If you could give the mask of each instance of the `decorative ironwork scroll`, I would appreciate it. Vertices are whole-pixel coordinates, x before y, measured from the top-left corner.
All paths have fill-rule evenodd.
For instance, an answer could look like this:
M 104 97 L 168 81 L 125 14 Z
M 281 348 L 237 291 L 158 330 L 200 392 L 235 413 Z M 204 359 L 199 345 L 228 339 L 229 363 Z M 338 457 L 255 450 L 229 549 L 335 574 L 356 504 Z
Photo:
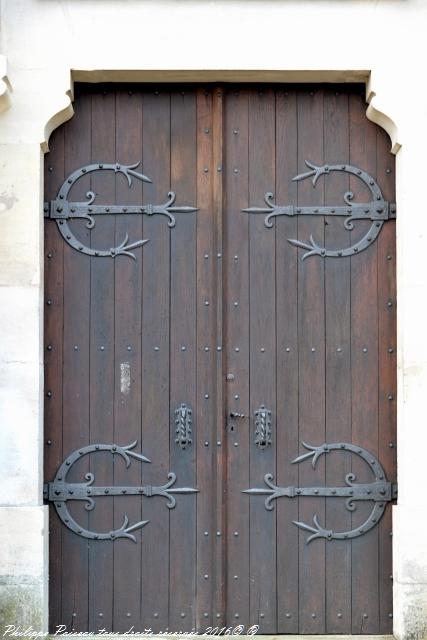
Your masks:
M 347 257 L 359 253 L 369 247 L 377 238 L 383 226 L 385 221 L 396 218 L 396 204 L 385 201 L 380 188 L 376 181 L 366 172 L 357 167 L 347 164 L 326 165 L 318 166 L 306 160 L 305 162 L 311 171 L 294 176 L 293 181 L 300 181 L 311 177 L 314 188 L 320 176 L 335 172 L 343 172 L 356 176 L 366 185 L 372 196 L 372 201 L 364 203 L 353 203 L 354 194 L 351 190 L 346 192 L 343 197 L 345 205 L 321 206 L 296 206 L 292 205 L 282 206 L 275 204 L 273 200 L 274 196 L 270 191 L 264 195 L 266 207 L 253 207 L 242 209 L 243 213 L 266 214 L 264 223 L 267 228 L 273 228 L 272 218 L 283 215 L 290 216 L 301 215 L 344 216 L 344 229 L 353 230 L 355 220 L 370 220 L 372 223 L 369 229 L 362 238 L 347 248 L 329 249 L 317 243 L 312 234 L 308 242 L 295 239 L 287 239 L 291 244 L 308 250 L 303 256 L 303 260 L 311 256 L 316 255 L 323 257 Z
M 152 182 L 150 178 L 134 170 L 139 166 L 139 162 L 133 165 L 126 165 L 102 163 L 86 165 L 71 173 L 60 188 L 55 200 L 44 203 L 44 216 L 56 221 L 59 231 L 66 242 L 74 249 L 89 256 L 98 257 L 115 257 L 123 255 L 136 259 L 131 250 L 144 245 L 149 239 L 142 239 L 130 244 L 127 232 L 122 242 L 116 246 L 106 249 L 96 249 L 87 246 L 75 237 L 68 223 L 69 219 L 85 219 L 87 229 L 93 229 L 95 225 L 94 215 L 131 214 L 162 215 L 168 218 L 168 225 L 171 229 L 176 223 L 174 213 L 189 213 L 197 211 L 197 207 L 187 206 L 173 206 L 177 195 L 172 191 L 168 193 L 168 199 L 164 204 L 128 205 L 94 205 L 96 195 L 92 190 L 86 193 L 87 202 L 69 202 L 68 196 L 71 189 L 78 179 L 85 175 L 98 171 L 110 170 L 125 176 L 131 188 L 132 178 L 148 183 Z
M 319 446 L 311 446 L 303 442 L 302 445 L 310 451 L 298 457 L 291 463 L 299 463 L 312 457 L 312 467 L 314 468 L 319 457 L 335 450 L 348 451 L 355 454 L 364 460 L 372 470 L 375 480 L 368 484 L 355 483 L 356 477 L 354 473 L 348 473 L 344 479 L 347 486 L 337 487 L 281 487 L 274 484 L 274 478 L 272 474 L 265 474 L 264 479 L 266 487 L 248 489 L 242 492 L 254 495 L 266 495 L 265 508 L 270 511 L 274 509 L 273 501 L 281 497 L 293 498 L 303 496 L 346 498 L 345 505 L 349 511 L 354 511 L 356 507 L 356 501 L 370 501 L 375 502 L 373 508 L 367 519 L 360 525 L 350 530 L 342 532 L 335 532 L 321 526 L 315 514 L 313 518 L 313 526 L 303 522 L 293 521 L 296 526 L 313 534 L 307 538 L 307 543 L 317 538 L 324 538 L 328 540 L 338 540 L 355 538 L 369 531 L 379 522 L 385 510 L 387 503 L 397 498 L 397 485 L 387 481 L 385 473 L 377 458 L 363 448 L 347 443 L 332 443 Z
M 184 450 L 193 443 L 191 438 L 192 430 L 192 410 L 183 403 L 175 411 L 176 437 L 175 441 L 182 450 Z
M 120 538 L 128 538 L 136 542 L 136 539 L 132 532 L 148 524 L 149 520 L 142 520 L 131 525 L 126 514 L 121 527 L 104 533 L 100 533 L 89 530 L 78 524 L 71 515 L 66 503 L 73 500 L 84 501 L 86 511 L 92 511 L 95 506 L 94 498 L 104 496 L 142 495 L 147 497 L 160 496 L 167 498 L 166 506 L 171 509 L 176 506 L 175 494 L 190 494 L 199 492 L 196 488 L 182 487 L 174 487 L 176 480 L 176 476 L 173 472 L 168 473 L 168 481 L 162 486 L 145 485 L 141 486 L 94 486 L 95 477 L 91 472 L 84 475 L 86 482 L 80 483 L 71 483 L 66 480 L 67 474 L 74 463 L 84 455 L 100 451 L 106 451 L 117 454 L 123 458 L 128 469 L 131 462 L 130 457 L 143 462 L 151 462 L 148 458 L 133 451 L 138 442 L 136 441 L 127 446 L 121 446 L 113 444 L 93 444 L 77 450 L 70 454 L 58 468 L 53 482 L 44 485 L 44 498 L 48 501 L 52 502 L 61 521 L 73 532 L 85 538 L 96 540 L 114 540 Z
M 258 410 L 255 411 L 255 444 L 261 449 L 265 449 L 267 446 L 272 444 L 272 440 L 271 436 L 272 432 L 271 425 L 271 411 L 267 409 L 264 405 L 261 405 Z

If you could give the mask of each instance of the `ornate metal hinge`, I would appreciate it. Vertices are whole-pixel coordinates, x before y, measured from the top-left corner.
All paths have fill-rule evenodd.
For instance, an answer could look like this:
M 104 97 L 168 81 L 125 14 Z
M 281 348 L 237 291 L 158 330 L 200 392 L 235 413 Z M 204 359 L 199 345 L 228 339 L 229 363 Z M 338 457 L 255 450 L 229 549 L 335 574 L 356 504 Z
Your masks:
M 255 443 L 262 451 L 268 446 L 272 444 L 271 433 L 272 435 L 271 422 L 271 411 L 267 409 L 264 405 L 261 405 L 258 410 L 255 411 Z
M 53 503 L 56 511 L 63 523 L 73 532 L 85 538 L 97 540 L 114 540 L 120 538 L 128 538 L 136 542 L 136 537 L 130 533 L 148 524 L 149 520 L 143 520 L 131 525 L 126 514 L 121 528 L 104 533 L 98 533 L 84 528 L 75 521 L 69 512 L 66 502 L 73 500 L 85 501 L 85 510 L 90 511 L 95 507 L 94 498 L 104 496 L 141 495 L 146 497 L 161 496 L 167 498 L 166 506 L 170 509 L 176 507 L 176 499 L 174 494 L 186 494 L 197 493 L 198 489 L 183 487 L 172 488 L 176 481 L 176 476 L 173 472 L 168 473 L 168 482 L 161 486 L 94 486 L 95 476 L 91 473 L 85 473 L 85 483 L 70 483 L 66 481 L 66 477 L 73 464 L 84 455 L 100 451 L 108 451 L 123 458 L 128 469 L 132 458 L 149 463 L 150 459 L 131 450 L 137 445 L 136 441 L 127 446 L 120 446 L 113 444 L 95 444 L 84 447 L 71 453 L 64 461 L 58 469 L 53 482 L 44 485 L 44 499 Z
M 125 176 L 130 188 L 133 177 L 143 182 L 151 183 L 152 179 L 134 170 L 139 166 L 139 162 L 133 165 L 126 165 L 102 163 L 86 165 L 71 173 L 60 188 L 55 200 L 44 204 L 44 216 L 56 221 L 59 231 L 66 242 L 73 248 L 82 253 L 95 257 L 115 257 L 123 255 L 136 259 L 134 254 L 130 250 L 144 245 L 149 239 L 142 239 L 132 243 L 128 243 L 129 237 L 127 232 L 121 244 L 105 250 L 90 248 L 77 239 L 69 227 L 68 220 L 73 219 L 86 219 L 86 228 L 91 229 L 96 225 L 93 216 L 98 215 L 131 214 L 162 215 L 168 217 L 168 225 L 171 229 L 177 223 L 173 213 L 188 213 L 197 211 L 197 208 L 190 206 L 173 206 L 177 195 L 172 190 L 168 194 L 168 199 L 164 204 L 130 205 L 93 205 L 97 194 L 92 191 L 86 193 L 87 202 L 69 202 L 68 197 L 70 190 L 77 180 L 83 176 L 98 171 L 110 170 Z
M 273 501 L 281 497 L 292 498 L 302 496 L 327 497 L 335 497 L 346 498 L 345 506 L 350 511 L 354 511 L 356 507 L 355 501 L 373 501 L 375 504 L 368 518 L 360 525 L 350 530 L 342 532 L 335 532 L 321 526 L 315 514 L 313 518 L 314 527 L 303 522 L 293 521 L 297 527 L 313 533 L 307 538 L 307 543 L 317 538 L 324 538 L 328 540 L 351 539 L 366 533 L 376 525 L 384 513 L 387 503 L 397 498 L 397 485 L 388 482 L 384 471 L 376 457 L 366 450 L 358 446 L 346 443 L 333 443 L 320 446 L 312 446 L 302 443 L 309 452 L 297 457 L 292 463 L 299 463 L 312 457 L 312 465 L 314 469 L 319 456 L 335 450 L 342 450 L 349 451 L 357 455 L 365 461 L 371 469 L 374 475 L 375 481 L 367 484 L 355 484 L 356 476 L 352 473 L 348 473 L 345 478 L 346 487 L 279 487 L 273 483 L 274 478 L 272 474 L 266 474 L 263 479 L 268 488 L 252 488 L 242 492 L 254 495 L 267 495 L 265 502 L 265 508 L 270 511 L 274 509 Z
M 301 181 L 313 176 L 313 188 L 321 175 L 326 175 L 332 172 L 344 172 L 358 177 L 368 188 L 372 195 L 372 201 L 365 203 L 353 203 L 354 194 L 351 190 L 344 194 L 345 206 L 280 206 L 273 202 L 274 195 L 270 192 L 266 193 L 264 198 L 267 207 L 254 207 L 242 209 L 245 213 L 266 214 L 264 223 L 267 228 L 273 228 L 272 218 L 281 215 L 291 216 L 300 215 L 345 216 L 344 227 L 348 230 L 354 229 L 354 220 L 371 220 L 372 224 L 364 236 L 348 248 L 338 249 L 327 249 L 317 243 L 311 234 L 309 242 L 293 239 L 287 239 L 291 244 L 308 250 L 303 256 L 303 260 L 310 256 L 317 255 L 323 257 L 346 257 L 359 253 L 369 247 L 378 236 L 385 221 L 396 218 L 396 204 L 385 201 L 380 188 L 375 180 L 369 174 L 355 166 L 343 164 L 317 166 L 309 161 L 304 161 L 311 171 L 295 176 L 292 181 Z
M 181 449 L 185 450 L 189 446 L 192 444 L 192 440 L 191 436 L 192 430 L 192 410 L 183 403 L 182 403 L 179 408 L 175 410 L 176 436 L 175 441 Z

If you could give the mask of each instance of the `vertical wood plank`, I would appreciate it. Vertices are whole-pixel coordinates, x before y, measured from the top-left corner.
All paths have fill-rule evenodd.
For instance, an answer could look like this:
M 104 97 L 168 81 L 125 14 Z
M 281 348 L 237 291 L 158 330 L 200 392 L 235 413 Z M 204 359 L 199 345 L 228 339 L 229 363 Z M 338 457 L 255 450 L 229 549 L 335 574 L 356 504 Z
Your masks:
M 224 378 L 225 372 L 223 354 L 224 337 L 223 332 L 223 286 L 224 282 L 223 263 L 223 199 L 224 141 L 223 137 L 224 117 L 224 92 L 222 87 L 214 87 L 213 95 L 213 202 L 216 261 L 215 276 L 215 318 L 217 327 L 215 408 L 216 420 L 216 460 L 214 480 L 216 493 L 214 507 L 216 527 L 216 532 L 212 532 L 214 551 L 215 594 L 213 612 L 215 616 L 215 626 L 221 627 L 225 624 L 226 601 L 225 569 L 226 553 L 226 526 L 225 499 L 227 486 L 226 481 L 226 451 L 227 441 L 224 437 L 225 422 L 224 407 Z
M 197 535 L 196 594 L 196 630 L 202 632 L 213 623 L 212 610 L 215 590 L 213 568 L 213 533 L 215 529 L 214 511 L 215 487 L 213 483 L 216 447 L 215 391 L 216 383 L 215 367 L 216 359 L 216 324 L 214 296 L 216 260 L 215 253 L 214 215 L 212 206 L 213 164 L 213 114 L 212 91 L 198 88 L 197 93 L 197 288 L 197 402 L 195 416 L 195 423 L 197 431 L 197 487 L 200 492 L 197 497 Z
M 350 326 L 350 258 L 325 260 L 326 403 L 326 442 L 351 442 L 351 407 Z M 344 540 L 326 544 L 326 633 L 351 633 L 351 545 Z M 348 94 L 344 91 L 333 87 L 324 91 L 324 162 L 331 164 L 348 163 L 349 157 Z M 351 471 L 351 455 L 340 451 L 328 454 L 325 458 L 326 486 L 343 486 L 345 475 Z M 351 529 L 351 514 L 345 509 L 344 500 L 328 499 L 326 503 L 326 528 L 335 531 L 345 531 Z M 350 234 L 344 227 L 342 218 L 331 217 L 326 219 L 325 240 L 327 248 L 335 249 L 346 248 L 350 243 Z M 349 174 L 332 172 L 325 179 L 325 204 L 340 204 L 349 187 Z
M 378 308 L 379 382 L 379 458 L 389 481 L 396 482 L 396 396 L 397 385 L 396 374 L 397 369 L 396 354 L 396 222 L 388 221 L 383 227 L 377 241 L 378 269 Z M 379 634 L 392 634 L 392 509 L 389 505 L 379 524 L 379 589 L 380 607 Z M 377 180 L 382 191 L 384 198 L 390 202 L 395 203 L 395 161 L 390 152 L 390 139 L 385 131 L 377 128 Z
M 89 369 L 90 443 L 114 443 L 114 275 L 114 260 L 107 258 L 90 258 L 90 358 Z M 89 553 L 89 628 L 94 630 L 104 628 L 111 631 L 113 627 L 113 565 L 114 543 L 110 541 L 94 541 L 86 541 Z M 92 151 L 91 162 L 115 162 L 115 96 L 112 90 L 89 95 L 92 104 L 91 125 Z M 113 498 L 97 498 L 95 508 L 89 515 L 90 530 L 108 532 L 113 528 Z M 114 482 L 113 457 L 109 452 L 99 452 L 90 456 L 90 470 L 94 474 L 96 484 L 107 486 Z M 91 185 L 99 203 L 115 202 L 115 177 L 112 171 L 98 171 L 91 176 Z M 115 216 L 98 216 L 95 226 L 91 233 L 92 247 L 113 247 L 115 235 Z M 82 260 L 84 256 L 76 256 Z
M 63 457 L 67 456 L 76 449 L 87 445 L 90 437 L 89 428 L 89 351 L 90 329 L 90 258 L 80 254 L 64 243 L 64 299 L 63 368 L 64 372 L 63 385 Z M 62 621 L 77 631 L 88 630 L 88 554 L 87 541 L 64 527 L 62 527 Z M 91 156 L 91 98 L 83 93 L 75 99 L 75 117 L 68 122 L 65 132 L 65 175 L 88 163 Z M 82 176 L 70 193 L 70 198 L 83 201 L 90 186 L 89 177 Z M 89 462 L 86 457 L 67 474 L 70 481 L 81 481 L 85 473 L 89 471 Z M 78 222 L 73 224 L 77 237 L 81 237 L 86 245 L 90 244 L 90 233 L 84 224 Z M 70 511 L 82 525 L 87 527 L 88 517 L 81 505 L 71 506 Z
M 276 234 L 276 285 L 277 365 L 277 485 L 282 486 L 298 486 L 298 466 L 289 464 L 298 454 L 298 295 L 297 280 L 299 255 L 289 243 L 288 238 L 297 238 L 297 217 L 280 216 L 275 218 Z M 298 633 L 298 583 L 299 577 L 298 530 L 292 523 L 298 519 L 298 500 L 276 500 L 277 522 L 277 599 L 278 633 Z M 297 92 L 286 89 L 276 91 L 276 203 L 297 204 L 297 184 L 291 180 L 298 173 L 297 154 Z
M 249 216 L 240 210 L 248 206 L 248 111 L 249 95 L 247 90 L 236 88 L 226 94 L 224 122 L 225 164 L 226 174 L 225 178 L 224 263 L 226 269 L 224 299 L 224 338 L 226 365 L 226 372 L 235 378 L 226 382 L 225 392 L 227 455 L 227 613 L 225 625 L 229 627 L 249 623 L 249 562 L 249 518 L 250 498 L 241 493 L 249 486 L 250 409 L 249 404 L 249 315 L 247 311 L 249 303 Z M 245 419 L 230 419 L 230 411 L 245 413 Z
M 138 441 L 135 449 L 150 458 L 146 449 L 147 443 L 141 439 L 141 402 L 151 402 L 141 390 L 141 311 L 143 254 L 149 245 L 134 250 L 136 261 L 124 256 L 115 259 L 110 286 L 114 283 L 114 376 L 115 380 L 114 399 L 114 441 L 125 445 Z M 134 625 L 137 630 L 141 628 L 140 613 L 141 593 L 141 554 L 145 552 L 144 541 L 148 525 L 135 533 L 137 544 L 128 539 L 114 546 L 114 582 L 113 631 L 126 631 Z M 113 141 L 115 148 L 115 162 L 130 165 L 142 160 L 142 93 L 133 87 L 115 91 L 116 106 Z M 121 527 L 125 513 L 131 524 L 142 521 L 145 498 L 120 496 L 114 500 L 114 522 L 116 527 Z M 133 459 L 128 469 L 121 459 L 114 459 L 114 481 L 117 486 L 141 485 L 148 464 Z M 120 215 L 116 216 L 115 245 L 120 244 L 128 233 L 131 243 L 143 238 L 143 215 Z M 130 189 L 125 176 L 118 175 L 116 179 L 116 204 L 142 204 L 143 183 L 134 179 Z
M 375 242 L 371 247 L 351 259 L 351 284 L 352 394 L 352 443 L 362 446 L 377 456 L 378 450 L 378 314 L 377 291 L 377 252 L 378 246 Z M 364 535 L 352 540 L 352 633 L 379 633 L 378 570 L 378 526 Z M 350 163 L 360 167 L 372 175 L 376 176 L 376 126 L 367 120 L 365 112 L 366 106 L 362 95 L 354 94 L 350 96 Z M 353 456 L 352 469 L 359 482 L 372 481 L 372 475 L 366 468 L 366 464 Z M 369 195 L 360 180 L 352 179 L 350 185 L 355 197 L 361 201 Z M 362 522 L 372 508 L 371 504 L 359 504 L 353 515 L 353 523 Z M 352 233 L 352 239 L 362 232 L 359 225 Z
M 299 350 L 299 441 L 319 445 L 325 441 L 325 339 L 324 316 L 324 262 L 314 257 L 302 261 L 302 252 L 298 249 L 298 328 Z M 299 632 L 304 634 L 325 633 L 325 540 L 319 539 L 306 545 L 307 532 L 301 530 L 299 536 L 299 562 L 300 580 L 299 584 L 300 622 Z M 323 158 L 323 90 L 317 88 L 301 91 L 298 96 L 298 164 L 300 172 L 304 170 L 304 161 L 308 160 L 321 165 Z M 322 244 L 324 240 L 324 221 L 318 217 L 302 216 L 298 219 L 298 239 L 307 241 L 311 235 Z M 299 464 L 299 486 L 325 485 L 325 460 L 320 458 L 314 471 L 308 463 Z M 304 497 L 299 502 L 299 520 L 311 524 L 313 515 L 317 514 L 320 522 L 324 522 L 325 512 L 325 499 Z M 324 204 L 324 183 L 319 182 L 314 190 L 310 180 L 298 182 L 298 205 Z
M 178 486 L 196 487 L 197 424 L 193 424 L 193 445 L 183 450 L 175 442 L 175 409 L 184 403 L 194 409 L 196 405 L 196 352 L 197 266 L 196 245 L 197 214 L 177 214 L 179 218 L 171 236 L 171 354 L 170 375 L 171 379 L 170 446 L 171 471 L 176 473 Z M 169 625 L 172 630 L 192 630 L 195 624 L 195 605 L 196 583 L 195 567 L 196 549 L 196 497 L 191 494 L 178 496 L 177 507 L 170 512 L 170 616 Z M 177 195 L 176 205 L 187 205 L 196 203 L 196 96 L 192 90 L 171 93 L 171 188 Z
M 64 320 L 63 309 L 63 242 L 55 222 L 47 220 L 44 226 L 44 283 L 45 295 L 44 318 L 44 342 L 45 346 L 44 389 L 45 393 L 44 410 L 45 429 L 44 434 L 44 470 L 46 483 L 52 480 L 63 459 L 62 424 L 63 324 Z M 51 507 L 49 517 L 49 629 L 55 629 L 61 622 L 62 592 L 61 588 L 62 570 L 61 557 L 62 533 L 63 525 Z M 64 179 L 64 127 L 54 132 L 50 140 L 51 151 L 45 156 L 45 201 L 53 200 Z M 46 350 L 49 344 L 55 348 L 51 351 Z
M 275 272 L 275 231 L 267 232 L 262 216 L 251 216 L 249 222 L 250 262 L 249 266 L 250 280 L 250 411 L 251 419 L 250 440 L 250 486 L 260 486 L 266 473 L 276 474 L 277 428 L 276 397 L 276 341 Z M 262 499 L 252 499 L 250 506 L 250 623 L 260 625 L 260 633 L 274 633 L 276 629 L 277 604 L 276 597 L 276 512 L 267 512 Z M 251 206 L 261 204 L 265 191 L 275 191 L 275 106 L 274 93 L 270 90 L 251 91 L 249 103 L 249 201 Z M 263 405 L 271 412 L 273 445 L 261 449 L 254 443 L 255 421 L 254 413 Z
M 170 237 L 174 235 L 182 220 L 177 220 L 177 227 L 169 230 L 165 216 L 143 216 L 143 236 L 150 239 L 143 249 L 142 290 L 142 383 L 141 387 L 142 409 L 142 445 L 152 464 L 146 464 L 142 470 L 144 483 L 160 486 L 166 483 L 168 471 L 175 471 L 170 465 L 170 451 L 169 419 L 173 409 L 170 405 L 170 325 L 172 321 L 170 305 Z M 150 522 L 143 530 L 141 576 L 141 621 L 143 628 L 151 628 L 155 631 L 164 630 L 169 627 L 169 564 L 174 561 L 170 551 L 169 525 L 170 515 L 162 497 L 143 498 L 142 516 Z M 143 98 L 143 171 L 152 179 L 152 183 L 143 185 L 144 203 L 165 203 L 170 186 L 170 92 L 166 89 L 162 91 L 145 91 Z M 178 496 L 177 511 L 181 507 Z

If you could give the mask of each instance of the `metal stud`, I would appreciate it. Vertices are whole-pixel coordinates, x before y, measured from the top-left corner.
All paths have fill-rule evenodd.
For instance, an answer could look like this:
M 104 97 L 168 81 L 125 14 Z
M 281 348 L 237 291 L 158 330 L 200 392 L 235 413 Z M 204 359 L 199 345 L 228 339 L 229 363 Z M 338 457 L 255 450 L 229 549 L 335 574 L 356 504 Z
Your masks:
M 233 303 L 235 307 L 238 307 L 239 305 L 240 304 L 236 301 L 233 302 L 235 303 Z
M 209 398 L 209 394 L 207 392 L 205 395 L 204 393 L 204 398 L 207 399 Z
M 206 134 L 209 134 L 210 130 L 209 128 L 205 128 L 204 131 Z
M 240 131 L 236 128 L 234 129 L 233 130 L 233 134 L 237 135 L 239 132 Z
M 239 399 L 239 395 L 237 394 L 235 394 L 234 397 L 234 399 L 238 400 Z
M 220 537 L 221 536 L 221 532 L 219 531 L 217 531 L 216 534 L 217 537 Z
M 52 391 L 48 390 L 46 394 L 48 398 L 52 397 Z
M 311 616 L 313 619 L 316 618 L 316 613 L 312 613 Z
M 239 172 L 240 171 L 236 168 L 234 168 L 233 171 L 234 174 L 238 174 Z
M 104 351 L 105 350 L 105 346 L 103 345 L 101 345 L 100 348 L 101 351 Z
M 337 350 L 338 353 L 341 353 L 342 352 L 342 348 L 340 347 L 338 347 Z
M 47 255 L 47 258 L 50 259 L 54 256 L 53 255 L 50 251 Z
M 234 616 L 237 620 L 239 618 L 239 614 L 237 613 L 235 613 Z
M 208 300 L 205 300 L 204 303 L 205 306 L 209 306 L 209 304 L 210 304 Z
M 285 616 L 285 617 L 289 619 L 290 617 L 291 619 L 291 614 L 290 613 L 286 613 Z
M 238 255 L 234 255 L 234 260 L 237 261 L 238 259 Z
M 387 303 L 387 307 L 391 308 L 393 306 L 393 302 L 390 300 L 388 300 Z
M 181 345 L 181 351 L 186 351 L 187 347 L 183 345 L 182 347 Z
M 206 174 L 209 170 L 208 167 L 204 167 L 204 171 Z
M 218 612 L 216 615 L 216 618 L 220 618 L 221 616 L 220 612 L 219 614 Z
M 158 618 L 159 616 L 158 612 L 155 612 L 153 615 L 154 618 Z
M 222 347 L 221 346 L 217 346 L 217 351 L 222 351 Z
M 312 352 L 315 352 L 316 350 L 313 346 L 311 349 Z
M 342 613 L 338 613 L 337 616 L 338 618 L 342 618 Z
M 388 353 L 391 354 L 394 352 L 394 349 L 390 347 L 389 349 L 388 347 Z
M 367 347 L 365 347 L 361 350 L 365 353 L 369 352 L 368 351 Z
M 51 346 L 53 345 L 48 344 L 50 345 L 46 345 L 48 346 L 46 347 L 48 351 L 51 351 L 53 347 Z
M 127 351 L 131 351 L 132 349 L 132 348 L 129 344 L 127 347 Z
M 52 305 L 52 300 L 50 299 L 49 298 L 46 302 L 46 303 L 48 306 Z
M 50 446 L 52 444 L 52 440 L 50 439 L 49 438 L 46 442 L 46 444 Z
M 288 347 L 286 347 L 285 351 L 288 353 L 292 350 Z
M 387 260 L 390 260 L 388 261 L 392 260 L 392 256 L 391 255 L 387 255 Z
M 222 258 L 222 253 L 218 252 L 220 253 L 217 253 L 217 257 L 218 259 Z
M 159 351 L 159 346 L 155 346 L 154 349 L 154 351 L 157 351 L 155 352 Z
M 367 619 L 368 618 L 368 614 L 366 613 L 364 613 L 363 616 L 364 619 Z
M 239 535 L 239 532 L 237 531 L 236 531 L 232 534 L 236 537 L 240 536 Z
M 240 350 L 240 348 L 239 347 L 235 347 L 234 351 L 237 352 L 241 351 Z
M 209 446 L 209 441 L 205 441 L 204 444 L 205 447 Z
M 209 536 L 209 532 L 208 531 L 204 531 L 204 536 L 207 536 L 205 537 Z
M 209 254 L 205 253 L 204 255 L 204 259 L 208 259 L 209 258 Z
M 127 612 L 126 615 L 126 617 L 130 618 L 131 617 L 131 613 L 129 612 Z
M 204 349 L 205 352 L 208 352 L 209 350 L 209 346 L 205 346 Z
M 203 614 L 206 619 L 208 617 L 208 613 L 207 612 L 203 612 L 205 613 Z
M 263 613 L 258 614 L 260 615 L 260 618 L 264 618 L 265 616 L 265 614 Z
M 79 345 L 74 345 L 74 350 L 77 351 L 79 347 L 77 346 Z
M 203 578 L 204 576 L 204 579 L 208 579 L 209 577 L 209 575 L 208 574 L 204 574 Z
M 389 394 L 387 397 L 387 399 L 390 401 L 394 399 L 392 398 L 394 398 L 392 394 Z
M 263 347 L 262 346 L 260 350 L 263 354 L 265 352 L 265 348 Z
M 233 577 L 236 581 L 238 579 L 238 575 L 234 575 Z
M 183 612 L 182 611 L 180 615 L 182 619 L 183 618 L 185 617 L 185 613 Z

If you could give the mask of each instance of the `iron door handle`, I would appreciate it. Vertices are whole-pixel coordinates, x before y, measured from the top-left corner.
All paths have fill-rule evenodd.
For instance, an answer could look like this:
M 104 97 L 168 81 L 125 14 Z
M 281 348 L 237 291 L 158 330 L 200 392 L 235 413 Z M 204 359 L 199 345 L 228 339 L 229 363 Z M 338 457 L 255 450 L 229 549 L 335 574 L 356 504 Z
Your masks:
M 244 414 L 240 412 L 234 411 L 230 411 L 230 414 L 229 414 L 231 418 L 245 418 L 245 414 Z

